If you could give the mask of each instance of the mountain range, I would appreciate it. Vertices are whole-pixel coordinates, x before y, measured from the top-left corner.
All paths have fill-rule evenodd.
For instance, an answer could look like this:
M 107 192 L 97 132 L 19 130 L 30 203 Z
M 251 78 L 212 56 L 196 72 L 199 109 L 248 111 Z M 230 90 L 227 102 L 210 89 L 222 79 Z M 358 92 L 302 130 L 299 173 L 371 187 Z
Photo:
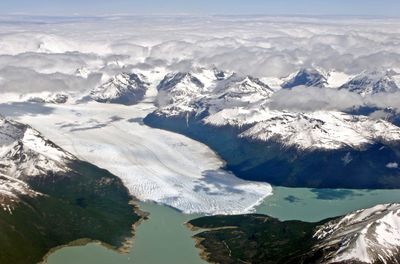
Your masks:
M 269 104 L 277 90 L 260 79 L 232 72 L 215 69 L 196 68 L 191 71 L 166 73 L 160 81 L 149 72 L 120 73 L 82 96 L 99 103 L 133 105 L 145 99 L 155 104 L 155 110 L 144 119 L 144 124 L 181 133 L 206 144 L 215 150 L 226 162 L 226 168 L 242 179 L 261 181 L 284 186 L 323 188 L 400 188 L 399 156 L 400 128 L 388 120 L 378 119 L 366 115 L 334 110 L 302 111 L 272 109 Z M 132 226 L 143 217 L 135 206 L 128 204 L 131 198 L 120 180 L 108 172 L 80 160 L 44 137 L 32 127 L 4 118 L 0 118 L 0 195 L 1 233 L 0 244 L 7 254 L 0 254 L 0 262 L 13 259 L 14 263 L 27 263 L 40 260 L 49 249 L 79 238 L 88 238 L 101 241 L 121 249 L 132 231 Z M 282 221 L 262 215 L 216 216 L 196 219 L 189 222 L 192 227 L 213 229 L 195 235 L 206 259 L 219 263 L 235 263 L 242 261 L 263 263 L 398 263 L 400 243 L 398 239 L 399 205 L 390 204 L 357 211 L 345 216 L 314 223 L 295 221 Z M 314 69 L 303 69 L 283 80 L 281 89 L 295 89 L 308 86 L 320 89 L 344 89 L 364 97 L 376 94 L 397 92 L 397 73 L 392 71 L 365 73 L 353 76 L 335 88 L 330 87 L 331 75 Z M 67 93 L 45 93 L 25 98 L 30 102 L 47 104 L 74 103 L 74 96 Z M 19 246 L 17 252 L 15 245 L 24 245 L 22 254 Z
M 269 182 L 273 184 L 293 187 L 344 188 L 395 188 L 400 186 L 399 170 L 388 164 L 399 163 L 398 151 L 400 140 L 400 127 L 381 119 L 374 119 L 367 116 L 346 113 L 335 110 L 301 111 L 271 109 L 269 102 L 275 91 L 257 78 L 226 72 L 217 76 L 220 71 L 204 69 L 198 69 L 191 72 L 168 74 L 158 85 L 157 105 L 158 109 L 144 119 L 147 125 L 184 134 L 206 144 L 215 150 L 227 163 L 227 168 L 243 179 Z M 290 83 L 299 83 L 295 80 L 306 79 L 311 83 L 325 83 L 323 78 L 314 71 L 302 71 L 295 75 Z M 320 89 L 333 89 L 321 86 Z

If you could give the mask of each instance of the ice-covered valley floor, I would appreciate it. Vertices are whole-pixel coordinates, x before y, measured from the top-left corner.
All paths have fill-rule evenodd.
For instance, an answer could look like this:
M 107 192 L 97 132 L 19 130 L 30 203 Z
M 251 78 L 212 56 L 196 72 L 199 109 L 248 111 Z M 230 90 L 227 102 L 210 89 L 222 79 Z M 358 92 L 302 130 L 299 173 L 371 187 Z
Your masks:
M 18 120 L 31 125 L 62 147 L 78 157 L 108 170 L 122 179 L 132 195 L 143 201 L 152 201 L 170 206 L 186 213 L 225 214 L 233 214 L 251 212 L 253 208 L 273 192 L 270 184 L 245 181 L 222 169 L 223 163 L 215 153 L 205 145 L 178 134 L 148 127 L 142 123 L 142 119 L 149 113 L 155 109 L 150 99 L 134 106 L 126 106 L 111 104 L 90 103 L 58 105 L 47 105 L 52 110 L 42 114 L 25 114 L 22 106 L 19 106 Z

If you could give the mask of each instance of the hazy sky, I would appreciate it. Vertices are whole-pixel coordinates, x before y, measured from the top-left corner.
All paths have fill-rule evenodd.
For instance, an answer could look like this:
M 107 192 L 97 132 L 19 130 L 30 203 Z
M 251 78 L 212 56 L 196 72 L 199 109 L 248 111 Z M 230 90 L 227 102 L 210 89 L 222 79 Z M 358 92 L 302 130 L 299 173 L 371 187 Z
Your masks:
M 379 16 L 400 16 L 400 0 L 139 0 L 28 0 L 0 0 L 0 14 L 21 13 L 48 15 L 70 15 L 74 14 L 89 15 L 97 15 L 115 13 L 144 14 L 255 14 L 269 14 L 273 15 L 286 14 L 327 15 L 356 15 Z

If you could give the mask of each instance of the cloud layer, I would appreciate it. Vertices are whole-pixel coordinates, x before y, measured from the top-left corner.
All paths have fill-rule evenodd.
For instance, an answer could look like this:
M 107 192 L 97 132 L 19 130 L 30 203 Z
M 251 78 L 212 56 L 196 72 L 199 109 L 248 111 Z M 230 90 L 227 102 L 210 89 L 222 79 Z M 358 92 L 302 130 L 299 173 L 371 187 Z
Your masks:
M 268 102 L 268 107 L 277 110 L 284 110 L 306 112 L 310 112 L 320 110 L 350 111 L 362 107 L 368 107 L 380 109 L 393 108 L 399 111 L 400 109 L 400 92 L 390 93 L 379 93 L 363 97 L 358 94 L 343 89 L 341 90 L 328 88 L 308 87 L 302 87 L 300 86 L 293 89 L 283 89 L 275 92 Z M 386 112 L 376 111 L 370 116 L 378 118 L 382 118 L 387 116 Z
M 10 91 L 34 91 L 54 89 L 84 89 L 96 85 L 95 78 L 85 81 L 75 75 L 77 69 L 83 68 L 93 73 L 103 74 L 103 78 L 124 69 L 145 68 L 160 66 L 173 70 L 187 70 L 194 66 L 213 66 L 259 77 L 284 77 L 303 67 L 315 67 L 325 70 L 334 70 L 351 74 L 355 74 L 365 70 L 386 69 L 391 68 L 400 69 L 400 20 L 324 18 L 301 18 L 250 16 L 246 17 L 222 16 L 196 17 L 120 17 L 116 16 L 87 18 L 78 18 L 14 17 L 2 17 L 0 24 L 0 89 Z M 324 91 L 324 96 L 314 100 L 326 97 L 327 102 L 314 102 L 318 104 L 328 104 L 329 108 L 338 106 L 332 105 L 332 98 L 343 98 L 339 106 L 347 106 L 351 100 L 359 100 L 352 95 L 344 94 L 332 95 L 330 91 Z M 316 90 L 303 91 L 312 96 Z M 21 70 L 22 77 L 15 72 L 17 68 Z M 285 96 L 284 92 L 276 96 Z

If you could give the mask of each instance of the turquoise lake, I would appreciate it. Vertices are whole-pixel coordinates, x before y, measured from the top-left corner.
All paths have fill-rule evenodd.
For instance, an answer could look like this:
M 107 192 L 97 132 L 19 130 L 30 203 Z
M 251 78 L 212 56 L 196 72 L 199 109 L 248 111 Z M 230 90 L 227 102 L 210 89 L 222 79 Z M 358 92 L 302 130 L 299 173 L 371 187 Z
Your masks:
M 61 248 L 50 255 L 47 264 L 133 264 L 196 264 L 205 263 L 199 256 L 199 251 L 195 247 L 195 241 L 190 237 L 194 234 L 183 224 L 191 219 L 198 217 L 200 215 L 185 215 L 171 208 L 151 203 L 140 204 L 142 210 L 150 213 L 150 219 L 142 223 L 137 230 L 134 244 L 129 254 L 120 254 L 96 243 L 92 243 L 85 246 L 69 247 Z M 400 190 L 359 190 L 337 189 L 318 189 L 274 187 L 274 194 L 257 207 L 257 213 L 267 214 L 282 220 L 289 220 L 294 219 L 306 221 L 318 221 L 325 218 L 342 215 L 357 209 L 365 208 L 382 203 L 400 202 Z

